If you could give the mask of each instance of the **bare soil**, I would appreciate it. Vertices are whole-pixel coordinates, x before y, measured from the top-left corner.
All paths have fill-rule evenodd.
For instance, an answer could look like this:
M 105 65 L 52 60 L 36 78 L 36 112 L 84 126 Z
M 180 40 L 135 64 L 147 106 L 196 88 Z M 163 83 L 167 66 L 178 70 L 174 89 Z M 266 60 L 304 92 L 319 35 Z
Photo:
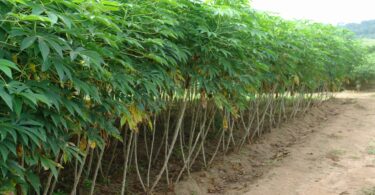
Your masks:
M 310 112 L 303 116 L 287 123 L 265 135 L 255 143 L 245 146 L 241 151 L 220 157 L 210 169 L 192 174 L 191 177 L 175 185 L 174 192 L 178 195 L 231 194 L 260 195 L 333 195 L 364 194 L 375 186 L 375 93 L 365 92 L 358 93 L 352 92 L 343 92 L 319 106 L 312 108 Z

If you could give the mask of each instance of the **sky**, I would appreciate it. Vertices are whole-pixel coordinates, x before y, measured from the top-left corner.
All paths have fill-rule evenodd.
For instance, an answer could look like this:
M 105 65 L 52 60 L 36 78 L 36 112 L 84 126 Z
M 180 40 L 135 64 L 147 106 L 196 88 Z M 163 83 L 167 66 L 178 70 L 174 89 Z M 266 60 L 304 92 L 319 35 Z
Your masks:
M 307 19 L 312 20 L 318 22 L 334 24 L 351 23 L 353 22 L 356 23 L 367 20 L 375 19 L 375 0 L 252 0 L 251 6 L 258 10 L 266 11 L 271 12 L 280 16 L 287 19 Z

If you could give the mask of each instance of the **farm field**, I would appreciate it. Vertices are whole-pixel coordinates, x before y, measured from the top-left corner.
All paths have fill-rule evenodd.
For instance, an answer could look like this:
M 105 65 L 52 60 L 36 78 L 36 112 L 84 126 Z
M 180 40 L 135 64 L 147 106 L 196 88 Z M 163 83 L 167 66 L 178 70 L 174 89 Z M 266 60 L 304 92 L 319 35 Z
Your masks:
M 293 185 L 302 192 L 316 186 L 300 186 L 300 181 L 321 180 L 324 193 L 340 189 L 341 182 L 334 190 L 322 176 L 335 167 L 335 175 L 353 171 L 356 158 L 371 171 L 372 165 L 361 160 L 360 151 L 374 137 L 371 130 L 372 94 L 359 92 L 373 87 L 375 75 L 375 48 L 373 39 L 360 40 L 355 34 L 344 27 L 306 20 L 291 20 L 252 8 L 250 1 L 243 0 L 42 0 L 0 0 L 0 195 L 35 195 L 154 194 L 257 193 L 261 194 L 274 185 L 285 188 L 285 193 L 289 193 Z M 315 168 L 310 158 L 327 165 L 322 170 L 316 169 L 313 176 L 307 169 Z M 297 166 L 304 164 L 287 180 L 288 168 Z M 363 136 L 363 144 L 351 149 L 357 136 Z M 192 180 L 197 174 L 202 180 L 196 179 L 197 191 L 193 191 Z M 346 190 L 353 192 L 363 186 L 358 185 Z M 360 119 L 367 120 L 369 126 L 362 127 Z M 345 89 L 356 89 L 359 93 L 346 93 Z M 367 138 L 362 128 L 369 128 Z M 281 193 L 283 189 L 274 189 Z
M 255 143 L 245 147 L 241 152 L 224 157 L 209 170 L 197 173 L 190 179 L 179 184 L 175 187 L 177 194 L 238 194 L 255 195 L 272 194 L 287 195 L 291 194 L 306 195 L 314 195 L 319 194 L 326 195 L 349 194 L 375 194 L 375 188 L 375 92 L 363 92 L 359 93 L 347 91 L 342 93 L 336 94 L 335 98 L 324 103 L 320 107 L 314 108 L 305 116 L 289 122 L 271 132 Z

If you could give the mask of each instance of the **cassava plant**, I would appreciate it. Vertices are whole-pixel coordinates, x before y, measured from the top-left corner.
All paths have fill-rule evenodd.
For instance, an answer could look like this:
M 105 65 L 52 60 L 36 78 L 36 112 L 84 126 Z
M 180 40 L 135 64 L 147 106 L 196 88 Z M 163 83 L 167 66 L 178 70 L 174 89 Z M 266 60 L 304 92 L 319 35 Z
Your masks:
M 77 0 L 73 1 L 57 0 L 0 0 L 0 193 L 33 194 L 51 194 L 58 189 L 77 195 L 84 180 L 89 182 L 89 193 L 94 194 L 98 184 L 113 174 L 121 173 L 119 185 L 118 193 L 125 194 L 137 186 L 148 194 L 160 189 L 161 182 L 170 186 L 198 167 L 209 167 L 219 153 L 224 154 L 245 144 L 288 119 L 296 117 L 328 97 L 330 92 L 339 90 L 342 82 L 351 76 L 350 72 L 362 59 L 361 48 L 349 32 L 332 26 L 303 21 L 290 21 L 253 10 L 247 1 L 210 0 L 205 1 L 185 0 Z

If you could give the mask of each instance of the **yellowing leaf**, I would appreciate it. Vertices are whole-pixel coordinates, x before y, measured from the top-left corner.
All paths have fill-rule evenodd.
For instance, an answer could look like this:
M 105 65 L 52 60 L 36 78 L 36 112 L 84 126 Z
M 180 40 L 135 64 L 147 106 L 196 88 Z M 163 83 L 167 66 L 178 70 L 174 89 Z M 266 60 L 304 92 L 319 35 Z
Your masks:
M 95 149 L 96 147 L 96 142 L 94 141 L 89 141 L 90 148 Z
M 130 129 L 136 132 L 138 132 L 138 124 L 142 122 L 143 121 L 148 120 L 148 114 L 143 111 L 138 109 L 137 105 L 131 104 L 128 109 L 130 113 L 130 116 L 127 114 L 124 115 L 121 120 L 121 125 L 123 125 L 126 123 L 127 123 Z
M 80 143 L 79 144 L 79 148 L 81 151 L 85 151 L 87 147 L 87 140 L 85 139 L 81 139 Z
M 233 117 L 237 119 L 239 116 L 239 109 L 236 107 L 232 107 L 232 109 L 231 113 Z
M 228 122 L 224 117 L 223 123 L 223 127 L 224 129 L 228 129 Z
M 16 152 L 17 150 L 17 155 L 20 159 L 23 155 L 23 147 L 20 143 L 17 147 Z
M 17 64 L 18 62 L 18 55 L 14 54 L 12 56 L 12 61 Z
M 60 163 L 56 163 L 56 166 L 59 168 L 63 169 L 64 168 Z
M 35 73 L 36 71 L 36 65 L 32 63 L 31 64 L 30 62 L 29 67 L 32 73 Z

